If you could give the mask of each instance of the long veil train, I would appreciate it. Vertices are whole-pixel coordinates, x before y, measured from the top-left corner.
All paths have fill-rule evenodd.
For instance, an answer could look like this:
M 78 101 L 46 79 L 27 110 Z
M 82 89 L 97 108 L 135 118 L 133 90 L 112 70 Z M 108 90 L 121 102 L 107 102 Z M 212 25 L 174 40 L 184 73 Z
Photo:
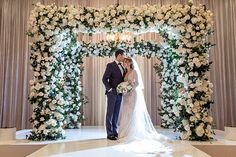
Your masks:
M 168 139 L 168 138 L 162 135 L 157 133 L 156 129 L 154 127 L 150 117 L 147 110 L 144 96 L 143 91 L 144 85 L 142 80 L 141 73 L 139 67 L 137 63 L 134 59 L 132 59 L 134 67 L 134 71 L 136 72 L 136 79 L 138 83 L 135 89 L 135 93 L 133 99 L 131 96 L 131 100 L 127 104 L 122 104 L 125 105 L 130 105 L 130 103 L 134 103 L 132 109 L 133 109 L 130 113 L 132 114 L 131 119 L 126 120 L 130 121 L 129 125 L 129 131 L 128 135 L 124 137 L 119 140 L 120 143 L 124 143 L 119 148 L 123 151 L 142 153 L 156 153 L 162 151 L 169 151 L 168 147 L 163 144 L 171 140 Z M 124 110 L 120 112 L 130 112 L 128 111 Z M 126 98 L 124 99 L 128 99 L 130 98 Z

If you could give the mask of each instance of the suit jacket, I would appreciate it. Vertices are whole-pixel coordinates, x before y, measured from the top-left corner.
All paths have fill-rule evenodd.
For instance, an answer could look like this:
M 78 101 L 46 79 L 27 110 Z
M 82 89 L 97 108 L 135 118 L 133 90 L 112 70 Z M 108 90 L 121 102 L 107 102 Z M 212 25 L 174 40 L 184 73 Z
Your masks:
M 119 84 L 124 81 L 124 77 L 123 77 L 120 69 L 115 61 L 112 62 L 107 64 L 107 66 L 104 74 L 102 80 L 104 84 L 106 89 L 106 94 L 112 87 L 112 92 L 115 94 L 117 94 L 116 88 L 118 85 Z

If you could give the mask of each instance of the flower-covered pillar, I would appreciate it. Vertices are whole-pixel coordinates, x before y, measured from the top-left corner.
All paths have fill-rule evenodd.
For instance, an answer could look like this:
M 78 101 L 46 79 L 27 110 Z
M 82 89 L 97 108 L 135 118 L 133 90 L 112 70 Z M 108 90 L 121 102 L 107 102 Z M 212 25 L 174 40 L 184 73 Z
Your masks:
M 179 108 L 180 116 L 176 118 L 176 130 L 180 131 L 183 133 L 181 137 L 182 139 L 195 140 L 199 140 L 203 141 L 208 140 L 213 138 L 213 133 L 212 128 L 213 118 L 209 114 L 210 105 L 213 103 L 211 96 L 213 92 L 212 90 L 213 84 L 209 81 L 209 77 L 208 75 L 211 62 L 209 60 L 209 49 L 213 44 L 205 42 L 200 45 L 196 45 L 190 49 L 186 48 L 184 53 L 185 59 L 179 61 L 179 66 L 181 67 L 181 71 L 182 75 L 178 77 L 178 81 L 181 86 L 178 93 L 179 94 L 177 102 L 177 107 Z
M 65 132 L 62 128 L 76 128 L 80 127 L 83 116 L 79 111 L 81 104 L 84 100 L 81 96 L 81 72 L 82 70 L 80 66 L 82 61 L 82 54 L 77 53 L 79 46 L 76 40 L 76 35 L 75 30 L 68 27 L 67 19 L 65 17 L 66 11 L 64 8 L 60 9 L 53 5 L 47 6 L 40 5 L 32 11 L 31 17 L 32 19 L 30 24 L 31 29 L 28 33 L 28 35 L 34 38 L 31 48 L 32 50 L 30 60 L 32 68 L 34 72 L 34 78 L 30 81 L 31 89 L 31 93 L 29 97 L 30 102 L 33 106 L 33 113 L 30 120 L 32 123 L 34 128 L 28 138 L 34 140 L 50 140 L 63 139 Z
M 64 37 L 68 41 L 64 49 L 63 62 L 59 64 L 63 64 L 64 70 L 63 68 L 64 73 L 63 78 L 63 87 L 65 95 L 66 102 L 65 107 L 65 128 L 80 128 L 82 120 L 84 119 L 84 117 L 80 110 L 81 110 L 81 108 L 82 104 L 86 103 L 86 100 L 82 93 L 82 73 L 83 69 L 82 64 L 83 54 L 77 52 L 80 51 L 81 47 L 77 41 L 76 34 L 71 31 L 70 32 L 68 28 L 68 31 Z
M 213 21 L 212 20 L 212 14 L 205 6 L 201 5 L 198 7 L 194 6 L 191 1 L 189 4 L 184 6 L 166 8 L 168 11 L 160 18 L 164 19 L 163 24 L 163 29 L 159 29 L 159 33 L 164 39 L 164 46 L 163 51 L 160 55 L 161 63 L 155 67 L 160 76 L 161 82 L 161 90 L 162 106 L 160 112 L 162 120 L 162 126 L 175 129 L 183 133 L 181 137 L 182 139 L 195 140 L 207 140 L 212 139 L 212 118 L 209 114 L 210 105 L 212 102 L 211 96 L 212 92 L 212 85 L 208 78 L 208 73 L 210 64 L 209 59 L 209 49 L 212 45 L 211 43 L 207 43 L 206 40 L 207 35 L 211 34 Z M 171 24 L 175 27 L 170 28 Z
M 212 18 L 212 13 L 203 6 L 197 7 L 190 3 L 186 9 L 188 14 L 186 17 L 186 21 L 184 26 L 181 31 L 181 37 L 178 41 L 177 45 L 179 45 L 177 51 L 178 55 L 181 57 L 177 62 L 179 69 L 179 76 L 177 77 L 177 81 L 179 86 L 178 91 L 178 98 L 176 102 L 176 106 L 178 109 L 178 115 L 175 120 L 175 130 L 182 132 L 181 139 L 194 140 L 199 140 L 203 141 L 213 139 L 213 133 L 212 129 L 213 119 L 209 113 L 210 106 L 213 102 L 211 97 L 212 93 L 212 84 L 209 80 L 209 71 L 211 62 L 209 60 L 209 50 L 213 45 L 209 42 L 206 41 L 207 36 L 212 33 L 212 27 L 213 23 Z
M 44 27 L 43 31 L 42 28 L 38 28 L 39 34 L 34 36 L 36 40 L 32 43 L 31 48 L 33 50 L 30 57 L 30 61 L 34 76 L 33 80 L 30 81 L 31 91 L 29 98 L 31 104 L 33 104 L 33 113 L 30 120 L 32 123 L 34 128 L 28 138 L 28 139 L 39 140 L 50 140 L 63 139 L 65 133 L 63 129 L 64 122 L 65 106 L 64 95 L 62 83 L 62 78 L 64 71 L 63 72 L 64 66 L 60 63 L 62 62 L 61 57 L 62 53 L 59 54 L 54 52 L 62 51 L 62 48 L 60 51 L 60 45 L 58 48 L 56 45 L 59 36 L 52 34 L 54 33 Z M 53 49 L 53 47 L 57 47 L 57 49 Z
M 154 67 L 159 75 L 160 79 L 160 88 L 161 106 L 160 110 L 161 120 L 161 126 L 165 128 L 175 128 L 175 120 L 178 115 L 179 117 L 179 111 L 177 107 L 176 106 L 176 101 L 178 97 L 178 91 L 177 93 L 178 88 L 177 77 L 179 74 L 179 68 L 177 64 L 177 63 L 180 58 L 176 51 L 177 47 L 176 43 L 177 41 L 177 37 L 175 33 L 171 28 L 166 27 L 162 27 L 160 28 L 159 29 L 159 33 L 163 38 L 162 50 L 164 50 L 159 54 L 160 62 L 160 63 L 154 66 Z

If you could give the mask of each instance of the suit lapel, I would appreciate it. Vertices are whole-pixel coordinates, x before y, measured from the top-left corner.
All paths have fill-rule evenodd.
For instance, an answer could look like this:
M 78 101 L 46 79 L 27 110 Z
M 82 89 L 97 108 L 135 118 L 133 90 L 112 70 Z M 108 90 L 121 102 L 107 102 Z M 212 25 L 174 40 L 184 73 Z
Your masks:
M 117 63 L 114 61 L 113 64 L 113 65 L 120 73 L 122 77 L 122 73 Z

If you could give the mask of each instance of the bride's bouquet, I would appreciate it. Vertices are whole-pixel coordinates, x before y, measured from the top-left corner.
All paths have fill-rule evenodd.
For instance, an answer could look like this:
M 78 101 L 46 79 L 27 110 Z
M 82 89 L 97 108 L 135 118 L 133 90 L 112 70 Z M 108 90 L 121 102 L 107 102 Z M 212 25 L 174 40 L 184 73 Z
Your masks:
M 119 93 L 126 94 L 132 91 L 132 87 L 133 88 L 131 83 L 127 81 L 123 82 L 121 82 L 117 87 L 117 92 Z

